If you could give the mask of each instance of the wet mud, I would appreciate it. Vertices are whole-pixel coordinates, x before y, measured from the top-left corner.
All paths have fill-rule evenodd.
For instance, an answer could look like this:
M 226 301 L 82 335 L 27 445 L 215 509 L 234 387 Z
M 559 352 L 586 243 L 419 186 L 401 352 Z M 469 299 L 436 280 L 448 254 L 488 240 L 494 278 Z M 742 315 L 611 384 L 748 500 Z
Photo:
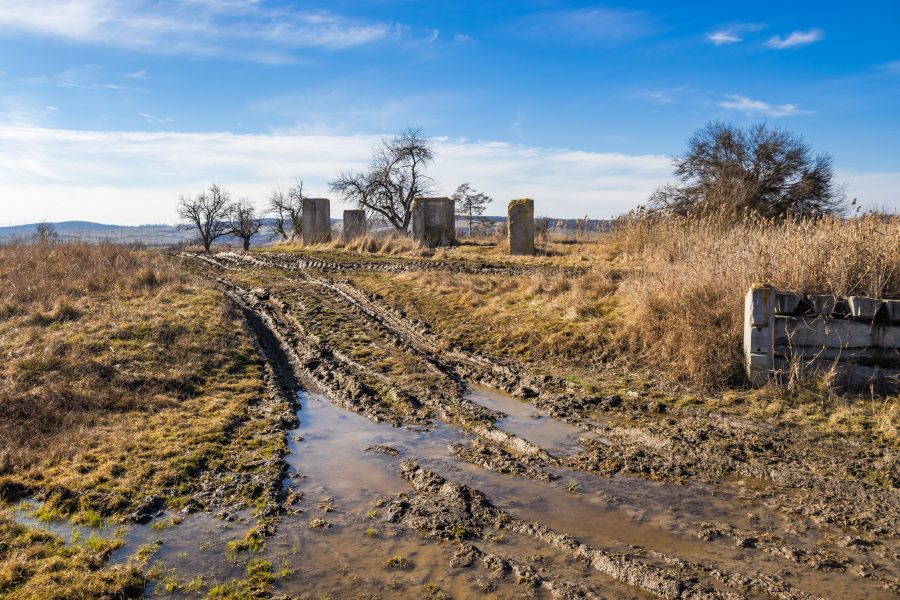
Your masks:
M 681 410 L 664 413 L 621 398 L 584 396 L 554 378 L 533 375 L 524 366 L 443 344 L 428 328 L 340 277 L 347 269 L 376 268 L 372 264 L 338 263 L 289 255 L 226 253 L 208 256 L 184 254 L 185 264 L 215 281 L 243 312 L 270 365 L 279 394 L 291 394 L 297 418 L 282 421 L 290 452 L 281 459 L 277 512 L 266 523 L 264 548 L 228 554 L 228 542 L 243 537 L 258 517 L 225 508 L 202 508 L 162 535 L 188 530 L 210 553 L 182 549 L 163 540 L 157 558 L 184 579 L 201 572 L 212 581 L 238 578 L 249 561 L 263 559 L 272 564 L 271 596 L 295 598 L 490 598 L 889 598 L 900 593 L 897 456 L 891 449 L 851 443 L 746 420 Z M 377 265 L 377 269 L 471 269 L 432 260 L 409 266 L 400 260 Z M 148 590 L 154 595 L 168 594 L 157 585 Z

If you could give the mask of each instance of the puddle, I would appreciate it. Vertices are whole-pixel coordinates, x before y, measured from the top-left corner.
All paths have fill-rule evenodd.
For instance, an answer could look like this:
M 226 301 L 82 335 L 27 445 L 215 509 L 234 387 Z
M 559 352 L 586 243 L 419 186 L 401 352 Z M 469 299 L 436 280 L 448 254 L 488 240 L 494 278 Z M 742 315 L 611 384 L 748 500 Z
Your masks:
M 29 498 L 18 503 L 13 509 L 13 518 L 18 524 L 48 532 L 60 537 L 69 545 L 87 540 L 91 536 L 107 539 L 112 539 L 125 535 L 129 529 L 125 526 L 118 526 L 110 524 L 105 524 L 99 527 L 95 527 L 81 524 L 74 524 L 66 520 L 41 520 L 33 515 L 42 506 L 41 502 Z
M 440 422 L 424 427 L 393 427 L 340 408 L 319 394 L 300 392 L 299 427 L 289 433 L 288 475 L 285 482 L 299 497 L 282 518 L 264 553 L 229 554 L 227 543 L 241 539 L 254 524 L 250 511 L 238 512 L 230 523 L 209 514 L 189 514 L 175 527 L 155 528 L 150 525 L 92 528 L 61 522 L 44 523 L 29 515 L 39 504 L 25 504 L 14 512 L 20 523 L 49 530 L 72 542 L 75 529 L 83 540 L 90 532 L 107 537 L 124 534 L 125 545 L 113 553 L 111 562 L 125 562 L 146 543 L 161 542 L 149 564 L 164 574 L 148 584 L 147 596 L 164 595 L 164 577 L 170 574 L 182 583 L 201 577 L 204 585 L 242 578 L 248 559 L 270 559 L 275 573 L 274 592 L 301 598 L 344 597 L 421 598 L 437 590 L 456 598 L 487 596 L 500 598 L 549 597 L 548 590 L 532 590 L 517 583 L 515 575 L 501 576 L 478 563 L 463 569 L 451 565 L 456 543 L 427 540 L 401 526 L 386 522 L 383 503 L 400 493 L 412 493 L 409 484 L 399 475 L 399 459 L 409 458 L 449 479 L 481 490 L 494 505 L 526 521 L 539 521 L 561 533 L 568 533 L 594 548 L 615 552 L 633 552 L 636 546 L 740 573 L 778 575 L 805 590 L 820 592 L 825 584 L 832 595 L 855 598 L 878 593 L 877 583 L 838 572 L 821 573 L 751 549 L 736 548 L 729 540 L 702 541 L 689 534 L 696 521 L 726 521 L 738 527 L 748 527 L 747 512 L 765 510 L 763 504 L 699 483 L 684 487 L 627 477 L 602 477 L 555 467 L 559 480 L 546 482 L 496 473 L 460 460 L 448 452 L 450 443 L 468 444 L 472 437 Z M 602 597 L 642 597 L 641 593 L 608 578 L 531 537 L 507 531 L 489 531 L 473 545 L 532 567 L 544 577 L 581 583 Z M 477 387 L 466 398 L 508 415 L 496 425 L 550 450 L 576 449 L 583 430 L 542 414 L 526 402 Z M 400 457 L 369 450 L 372 446 L 393 447 Z M 406 566 L 394 569 L 387 560 L 401 556 Z M 164 522 L 173 515 L 166 514 L 152 523 Z M 648 551 L 645 561 L 659 562 Z M 314 521 L 326 526 L 310 527 Z
M 541 411 L 528 402 L 483 386 L 471 385 L 465 399 L 490 409 L 508 415 L 494 422 L 497 428 L 522 438 L 547 450 L 552 454 L 567 454 L 584 450 L 578 441 L 578 437 L 591 437 L 590 433 L 577 426 L 556 419 Z

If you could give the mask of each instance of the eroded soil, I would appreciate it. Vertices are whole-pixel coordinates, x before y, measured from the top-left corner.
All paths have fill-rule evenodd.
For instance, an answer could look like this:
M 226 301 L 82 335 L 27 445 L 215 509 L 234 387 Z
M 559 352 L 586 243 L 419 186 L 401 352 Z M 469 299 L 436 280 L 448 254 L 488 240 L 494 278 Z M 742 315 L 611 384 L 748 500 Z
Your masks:
M 712 413 L 670 408 L 665 413 L 636 394 L 588 396 L 562 379 L 534 373 L 524 365 L 444 343 L 427 323 L 414 321 L 382 299 L 353 285 L 346 275 L 355 270 L 395 271 L 420 269 L 528 271 L 528 266 L 478 265 L 424 261 L 327 261 L 290 254 L 219 253 L 211 256 L 183 254 L 181 260 L 216 283 L 243 312 L 272 370 L 273 389 L 296 408 L 297 421 L 281 420 L 290 447 L 278 496 L 279 512 L 265 522 L 264 544 L 254 548 L 235 543 L 254 526 L 242 512 L 217 506 L 218 518 L 186 513 L 183 522 L 158 534 L 182 541 L 159 545 L 155 564 L 178 585 L 152 585 L 153 594 L 193 595 L 189 581 L 226 582 L 245 577 L 252 593 L 301 598 L 495 597 L 502 598 L 860 598 L 895 597 L 900 591 L 900 467 L 892 448 Z M 253 574 L 252 561 L 265 561 L 267 575 Z M 135 533 L 144 544 L 155 536 Z

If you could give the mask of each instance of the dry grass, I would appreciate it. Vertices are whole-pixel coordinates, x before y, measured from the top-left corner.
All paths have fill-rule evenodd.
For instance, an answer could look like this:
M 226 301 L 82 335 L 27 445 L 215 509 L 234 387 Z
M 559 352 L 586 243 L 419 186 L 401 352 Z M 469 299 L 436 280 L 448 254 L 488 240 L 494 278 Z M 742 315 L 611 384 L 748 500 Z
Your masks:
M 714 221 L 663 220 L 637 219 L 623 224 L 610 241 L 621 254 L 628 273 L 618 292 L 623 304 L 623 324 L 619 335 L 624 353 L 656 368 L 667 380 L 706 389 L 718 389 L 742 381 L 742 357 L 743 297 L 754 282 L 768 282 L 781 289 L 805 293 L 859 294 L 878 297 L 900 294 L 900 220 L 871 216 L 848 220 L 825 220 L 798 222 L 749 222 L 729 227 Z
M 71 518 L 72 522 L 115 521 L 142 504 L 149 495 L 161 498 L 171 510 L 181 508 L 200 488 L 204 473 L 253 473 L 287 449 L 276 425 L 280 413 L 257 415 L 256 406 L 265 393 L 260 359 L 243 330 L 240 316 L 214 287 L 181 270 L 176 262 L 160 253 L 122 245 L 75 244 L 0 246 L 0 377 L 4 382 L 0 392 L 0 504 L 30 493 L 43 502 L 40 517 Z M 0 509 L 0 596 L 14 598 L 75 597 L 123 597 L 141 593 L 143 580 L 133 568 L 106 566 L 96 547 L 69 546 L 38 531 L 13 525 L 5 511 Z M 224 498 L 255 505 L 256 497 Z
M 195 474 L 226 457 L 227 447 L 250 406 L 262 394 L 261 366 L 249 341 L 242 335 L 240 318 L 214 288 L 191 277 L 164 255 L 127 246 L 74 244 L 44 245 L 0 245 L 0 351 L 4 357 L 0 371 L 0 496 L 13 489 L 44 490 L 49 506 L 65 515 L 94 510 L 105 515 L 120 513 L 149 494 L 162 495 L 175 505 L 196 486 Z
M 344 242 L 337 235 L 331 243 L 320 246 L 324 248 L 345 250 L 365 254 L 375 254 L 391 256 L 401 255 L 410 256 L 420 256 L 428 250 L 410 237 L 402 234 L 391 233 L 378 235 L 370 234 Z
M 402 307 L 412 317 L 429 322 L 449 345 L 458 344 L 540 364 L 542 369 L 560 365 L 589 368 L 598 364 L 614 323 L 612 294 L 615 289 L 615 273 L 604 269 L 595 269 L 576 277 L 538 273 L 526 276 L 482 275 L 436 272 L 412 272 L 397 274 L 358 273 L 353 276 L 358 285 L 382 295 L 393 305 Z

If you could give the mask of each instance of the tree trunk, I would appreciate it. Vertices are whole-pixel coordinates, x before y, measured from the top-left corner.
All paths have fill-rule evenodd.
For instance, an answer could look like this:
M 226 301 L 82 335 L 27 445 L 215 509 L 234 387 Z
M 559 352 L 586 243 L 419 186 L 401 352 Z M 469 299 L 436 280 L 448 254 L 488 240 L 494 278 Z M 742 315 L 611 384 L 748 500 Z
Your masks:
M 245 250 L 245 251 L 249 250 L 250 244 L 250 238 L 248 237 L 243 239 L 243 250 Z

